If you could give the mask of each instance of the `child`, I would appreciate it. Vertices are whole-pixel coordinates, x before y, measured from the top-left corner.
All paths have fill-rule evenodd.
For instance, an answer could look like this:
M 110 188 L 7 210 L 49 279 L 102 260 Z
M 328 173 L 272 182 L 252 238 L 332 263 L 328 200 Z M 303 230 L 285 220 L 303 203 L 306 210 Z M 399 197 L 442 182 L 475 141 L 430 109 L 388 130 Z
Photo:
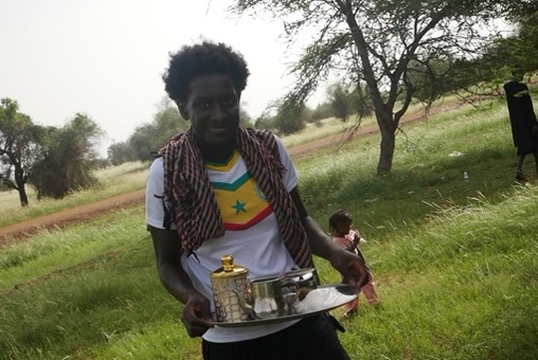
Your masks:
M 342 210 L 337 210 L 329 217 L 329 226 L 332 239 L 340 246 L 350 251 L 354 252 L 364 260 L 364 258 L 358 247 L 359 243 L 364 243 L 367 241 L 361 237 L 360 233 L 356 230 L 352 229 L 352 218 L 350 214 Z M 372 274 L 369 270 L 369 277 L 368 281 L 361 289 L 367 300 L 368 304 L 373 305 L 378 305 L 379 301 L 374 287 Z M 343 305 L 344 315 L 349 316 L 355 313 L 358 305 L 358 297 L 356 299 L 347 304 Z

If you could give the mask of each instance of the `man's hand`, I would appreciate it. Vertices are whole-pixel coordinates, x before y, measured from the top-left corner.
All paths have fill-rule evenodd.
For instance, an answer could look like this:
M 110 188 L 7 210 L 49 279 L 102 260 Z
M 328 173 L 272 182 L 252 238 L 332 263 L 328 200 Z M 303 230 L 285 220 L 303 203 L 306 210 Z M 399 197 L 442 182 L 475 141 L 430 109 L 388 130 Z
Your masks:
M 355 252 L 360 242 L 361 238 L 360 233 L 357 231 L 351 230 L 350 233 L 353 237 L 352 244 L 351 242 L 350 246 L 346 249 L 352 252 Z
M 368 282 L 368 270 L 363 260 L 357 255 L 344 249 L 340 249 L 340 251 L 335 251 L 335 254 L 330 259 L 331 265 L 343 275 L 343 283 L 347 284 L 351 287 L 361 287 Z
M 184 306 L 181 320 L 184 325 L 187 332 L 190 337 L 196 337 L 201 336 L 210 328 L 214 327 L 212 316 L 210 310 L 210 303 L 208 299 L 201 295 L 197 295 L 190 298 L 188 302 Z

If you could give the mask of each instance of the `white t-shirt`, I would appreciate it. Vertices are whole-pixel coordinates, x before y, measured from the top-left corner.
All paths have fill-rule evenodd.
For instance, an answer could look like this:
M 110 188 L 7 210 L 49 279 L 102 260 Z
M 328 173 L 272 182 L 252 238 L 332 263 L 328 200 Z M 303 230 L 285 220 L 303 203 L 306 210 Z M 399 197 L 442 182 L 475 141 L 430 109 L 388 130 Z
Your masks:
M 206 240 L 200 248 L 195 251 L 196 257 L 183 254 L 181 258 L 182 267 L 190 277 L 195 288 L 211 301 L 212 311 L 214 311 L 213 297 L 211 289 L 210 273 L 221 267 L 221 255 L 233 254 L 235 264 L 248 268 L 251 280 L 259 277 L 280 275 L 292 269 L 294 262 L 284 244 L 274 213 L 248 172 L 240 154 L 236 151 L 227 164 L 204 164 L 217 200 L 226 231 L 223 237 Z M 149 169 L 146 188 L 146 223 L 152 227 L 163 229 L 164 211 L 161 197 L 163 193 L 163 182 L 164 174 L 162 158 L 157 158 Z M 205 340 L 213 342 L 232 342 L 246 340 L 264 336 L 281 330 L 294 324 L 298 320 L 286 322 L 244 327 L 215 327 L 208 330 L 203 336 Z M 276 136 L 281 161 L 287 170 L 283 176 L 283 182 L 289 192 L 297 185 L 298 178 L 290 158 L 280 140 Z

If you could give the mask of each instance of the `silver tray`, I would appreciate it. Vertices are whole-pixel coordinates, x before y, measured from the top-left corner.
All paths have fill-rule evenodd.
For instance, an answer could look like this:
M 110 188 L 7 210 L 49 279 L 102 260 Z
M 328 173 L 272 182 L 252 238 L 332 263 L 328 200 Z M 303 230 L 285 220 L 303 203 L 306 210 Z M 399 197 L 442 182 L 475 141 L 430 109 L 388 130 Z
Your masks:
M 283 322 L 311 316 L 337 308 L 357 298 L 359 292 L 354 289 L 341 284 L 339 285 L 324 285 L 310 291 L 303 301 L 299 302 L 298 313 L 271 318 L 250 320 L 234 322 L 214 322 L 214 325 L 222 327 L 241 327 L 262 325 Z

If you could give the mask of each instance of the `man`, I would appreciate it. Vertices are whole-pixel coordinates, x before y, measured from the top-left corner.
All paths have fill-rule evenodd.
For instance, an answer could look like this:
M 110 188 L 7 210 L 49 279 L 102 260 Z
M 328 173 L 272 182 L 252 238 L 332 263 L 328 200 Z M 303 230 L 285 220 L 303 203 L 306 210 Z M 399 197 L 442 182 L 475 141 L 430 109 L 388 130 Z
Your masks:
M 245 327 L 215 327 L 212 315 L 214 308 L 209 274 L 221 266 L 221 255 L 232 254 L 235 262 L 249 269 L 252 278 L 279 275 L 297 267 L 312 267 L 312 253 L 329 260 L 351 286 L 359 286 L 367 282 L 367 268 L 359 257 L 336 246 L 313 219 L 306 212 L 297 187 L 297 175 L 288 155 L 279 139 L 268 131 L 239 127 L 239 106 L 241 94 L 246 85 L 249 72 L 243 57 L 223 43 L 204 42 L 193 46 L 186 46 L 170 57 L 169 67 L 163 78 L 168 95 L 175 101 L 183 118 L 191 121 L 191 127 L 187 132 L 179 134 L 160 151 L 161 157 L 154 162 L 149 170 L 146 193 L 146 220 L 154 245 L 159 276 L 166 289 L 183 304 L 182 321 L 190 337 L 202 336 L 202 351 L 204 359 L 349 359 L 337 338 L 334 320 L 324 313 L 302 319 Z
M 516 171 L 516 180 L 521 181 L 527 181 L 522 169 L 524 160 L 527 154 L 533 154 L 535 161 L 537 175 L 538 173 L 538 125 L 537 118 L 534 111 L 532 102 L 527 85 L 521 82 L 524 74 L 521 67 L 515 66 L 512 72 L 513 77 L 511 81 L 507 82 L 504 87 L 509 114 L 514 144 L 517 150 L 518 161 Z

